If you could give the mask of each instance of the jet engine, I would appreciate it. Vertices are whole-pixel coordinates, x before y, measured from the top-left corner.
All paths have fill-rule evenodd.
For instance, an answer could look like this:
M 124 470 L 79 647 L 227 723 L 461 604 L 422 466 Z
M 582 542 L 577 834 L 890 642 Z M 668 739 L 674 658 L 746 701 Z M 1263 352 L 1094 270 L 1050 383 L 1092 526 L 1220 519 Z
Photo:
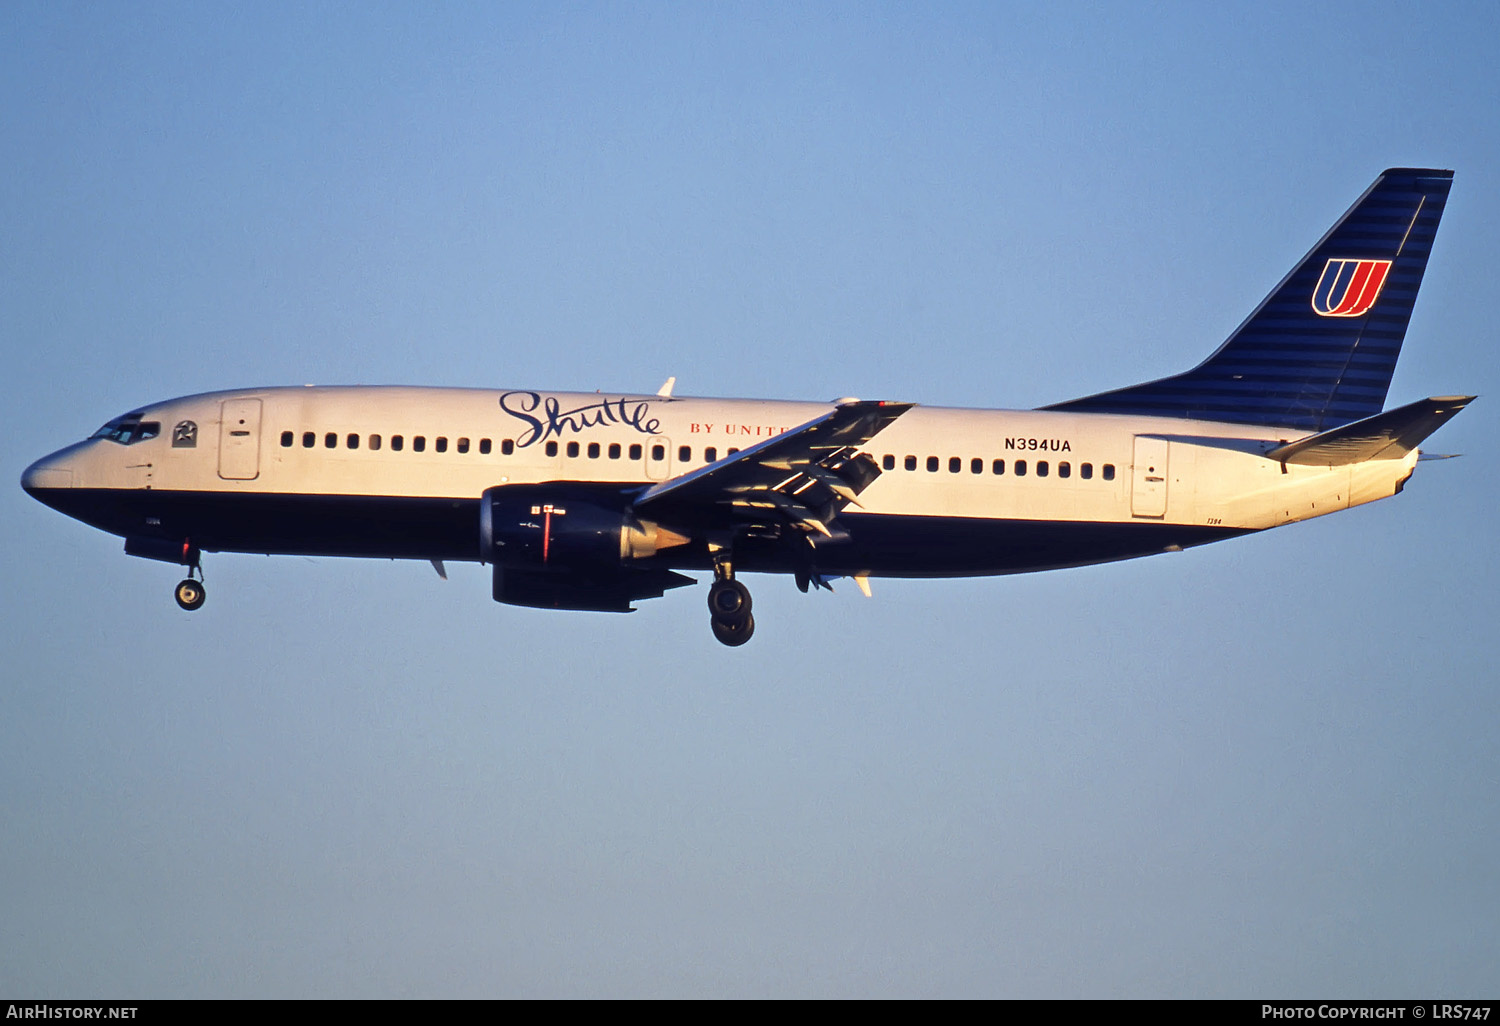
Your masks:
M 654 522 L 636 519 L 629 511 L 627 498 L 616 491 L 545 485 L 499 485 L 483 492 L 480 510 L 481 558 L 494 564 L 494 599 L 509 604 L 580 610 L 629 611 L 631 601 L 659 596 L 669 589 L 693 583 L 692 579 L 662 568 L 640 565 L 663 550 L 685 545 L 692 539 Z

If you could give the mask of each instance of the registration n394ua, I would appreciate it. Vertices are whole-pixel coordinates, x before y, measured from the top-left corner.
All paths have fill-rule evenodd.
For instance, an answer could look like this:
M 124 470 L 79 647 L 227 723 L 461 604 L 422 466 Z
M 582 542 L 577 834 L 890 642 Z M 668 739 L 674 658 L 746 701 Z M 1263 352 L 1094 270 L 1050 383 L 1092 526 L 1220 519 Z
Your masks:
M 711 571 L 708 602 L 713 633 L 727 645 L 744 644 L 755 628 L 743 572 L 788 574 L 803 591 L 849 576 L 867 591 L 869 577 L 945 577 L 1036 572 L 1173 551 L 1322 515 L 1396 494 L 1414 471 L 1420 443 L 1473 398 L 1440 395 L 1384 411 L 1387 393 L 1453 178 L 1450 171 L 1400 168 L 1384 172 L 1227 340 L 1200 365 L 1177 375 L 1033 410 L 973 410 L 847 399 L 824 403 L 678 397 L 669 384 L 649 395 L 407 387 L 284 387 L 212 392 L 141 406 L 26 469 L 22 486 L 41 503 L 124 539 L 125 552 L 187 567 L 175 597 L 184 610 L 203 605 L 202 553 L 225 552 L 385 557 L 489 563 L 497 602 L 568 610 L 629 611 L 634 603 L 695 582 L 681 571 Z

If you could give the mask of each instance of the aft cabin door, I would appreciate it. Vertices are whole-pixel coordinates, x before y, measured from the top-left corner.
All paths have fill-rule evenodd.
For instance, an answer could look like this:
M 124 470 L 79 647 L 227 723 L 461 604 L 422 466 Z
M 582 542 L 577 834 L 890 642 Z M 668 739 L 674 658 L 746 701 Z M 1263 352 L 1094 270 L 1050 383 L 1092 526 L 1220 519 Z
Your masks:
M 258 477 L 258 455 L 262 401 L 258 399 L 237 399 L 225 401 L 221 404 L 221 428 L 219 444 L 219 477 L 230 480 L 252 480 Z
M 1168 491 L 1168 464 L 1169 444 L 1168 440 L 1146 436 L 1135 436 L 1132 482 L 1132 513 L 1134 517 L 1155 518 L 1165 517 Z

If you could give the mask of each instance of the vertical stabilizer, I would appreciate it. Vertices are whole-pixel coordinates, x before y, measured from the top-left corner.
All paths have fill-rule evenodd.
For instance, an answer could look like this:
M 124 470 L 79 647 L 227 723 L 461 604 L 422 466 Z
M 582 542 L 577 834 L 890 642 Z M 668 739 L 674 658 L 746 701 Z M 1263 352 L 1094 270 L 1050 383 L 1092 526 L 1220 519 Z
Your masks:
M 1166 378 L 1046 407 L 1055 410 L 1154 415 L 1297 428 L 1318 432 L 1378 414 L 1382 410 L 1453 177 L 1451 170 L 1397 168 L 1386 170 L 1212 356 L 1192 370 Z

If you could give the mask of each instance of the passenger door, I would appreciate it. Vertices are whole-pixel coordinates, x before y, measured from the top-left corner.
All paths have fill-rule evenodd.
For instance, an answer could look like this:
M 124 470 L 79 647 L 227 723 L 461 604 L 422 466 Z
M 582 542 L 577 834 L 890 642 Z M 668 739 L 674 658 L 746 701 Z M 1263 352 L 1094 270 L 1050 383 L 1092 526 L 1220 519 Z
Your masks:
M 228 480 L 252 480 L 258 477 L 258 457 L 262 400 L 257 398 L 228 400 L 221 403 L 221 426 L 219 448 L 219 477 Z
M 1134 517 L 1163 518 L 1166 511 L 1168 492 L 1168 468 L 1169 442 L 1164 439 L 1147 436 L 1136 436 L 1135 440 L 1132 476 L 1132 513 Z

